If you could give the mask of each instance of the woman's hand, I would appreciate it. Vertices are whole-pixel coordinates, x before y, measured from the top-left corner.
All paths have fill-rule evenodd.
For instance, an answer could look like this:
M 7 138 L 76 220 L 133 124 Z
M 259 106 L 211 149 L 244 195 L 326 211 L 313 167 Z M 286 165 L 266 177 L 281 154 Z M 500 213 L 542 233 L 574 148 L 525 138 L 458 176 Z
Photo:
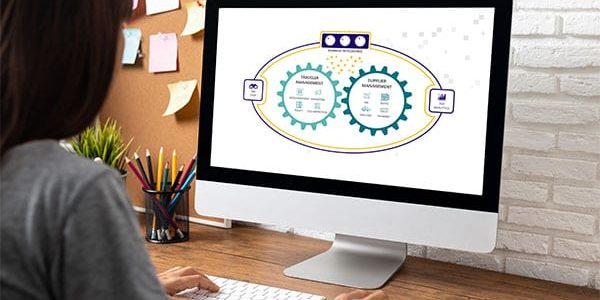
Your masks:
M 168 296 L 172 296 L 183 290 L 193 288 L 195 287 L 213 292 L 217 292 L 220 288 L 208 278 L 192 267 L 182 267 L 178 266 L 158 274 L 158 278 Z
M 373 291 L 369 291 L 358 290 L 342 294 L 336 297 L 335 300 L 387 300 L 388 298 L 386 294 L 381 290 Z

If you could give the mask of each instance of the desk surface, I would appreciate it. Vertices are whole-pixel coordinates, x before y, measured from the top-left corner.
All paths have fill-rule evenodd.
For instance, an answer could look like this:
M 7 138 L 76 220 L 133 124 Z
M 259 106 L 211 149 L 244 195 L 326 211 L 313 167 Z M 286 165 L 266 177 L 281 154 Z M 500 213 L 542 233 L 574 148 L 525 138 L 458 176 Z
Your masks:
M 282 272 L 287 267 L 329 248 L 330 243 L 325 241 L 270 231 L 252 227 L 240 226 L 227 230 L 194 224 L 190 224 L 190 240 L 182 243 L 158 245 L 145 243 L 158 273 L 178 265 L 192 265 L 207 274 L 327 296 L 331 300 L 336 295 L 350 290 L 344 287 L 284 277 Z M 435 261 L 409 256 L 401 269 L 383 289 L 393 299 L 558 299 L 599 299 L 600 292 L 596 290 L 571 286 Z

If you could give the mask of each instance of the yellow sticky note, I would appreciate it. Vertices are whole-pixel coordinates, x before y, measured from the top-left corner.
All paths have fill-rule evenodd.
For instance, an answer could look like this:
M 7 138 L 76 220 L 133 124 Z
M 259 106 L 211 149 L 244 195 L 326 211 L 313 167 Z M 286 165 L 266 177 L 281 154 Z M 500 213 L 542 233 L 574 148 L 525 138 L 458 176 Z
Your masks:
M 205 19 L 205 6 L 199 1 L 195 1 L 184 4 L 187 9 L 187 16 L 188 16 L 186 24 L 182 33 L 180 34 L 183 36 L 191 35 L 200 31 L 204 29 Z
M 184 107 L 188 104 L 195 89 L 197 84 L 197 80 L 190 80 L 188 81 L 183 81 L 176 83 L 168 84 L 169 94 L 170 92 L 170 98 L 168 106 L 162 116 L 172 115 Z

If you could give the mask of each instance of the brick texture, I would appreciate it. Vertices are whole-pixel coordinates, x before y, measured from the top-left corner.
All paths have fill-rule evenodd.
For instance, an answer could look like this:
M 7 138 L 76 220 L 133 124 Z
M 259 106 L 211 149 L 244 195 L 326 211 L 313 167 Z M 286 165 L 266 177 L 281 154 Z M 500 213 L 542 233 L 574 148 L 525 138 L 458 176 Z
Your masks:
M 598 105 L 592 104 L 570 103 L 561 103 L 545 101 L 544 99 L 532 99 L 532 102 L 512 102 L 512 117 L 517 122 L 549 124 L 553 124 L 560 125 L 564 124 L 571 125 L 584 125 L 596 123 L 600 120 L 600 117 Z
M 535 234 L 526 232 L 521 232 L 502 230 L 498 231 L 496 248 L 510 250 L 518 252 L 536 254 L 548 254 L 550 237 L 546 235 Z
M 600 76 L 595 74 L 589 75 L 564 75 L 560 76 L 560 89 L 563 93 L 571 95 L 593 97 L 600 96 Z
M 558 92 L 559 88 L 559 84 L 558 79 L 555 75 L 538 72 L 510 71 L 508 90 L 511 93 L 533 92 L 537 93 L 552 94 Z
M 591 35 L 596 36 L 600 35 L 600 12 L 596 13 L 571 13 L 563 17 L 564 22 L 563 25 L 563 33 L 567 34 L 580 35 Z M 539 16 L 538 18 L 543 18 L 543 16 Z
M 553 229 L 589 235 L 593 234 L 595 230 L 595 217 L 592 215 L 549 209 L 528 207 L 523 207 L 513 206 L 509 208 L 507 222 L 520 225 L 537 227 L 547 229 Z
M 583 260 L 593 262 L 600 261 L 600 242 L 584 242 L 575 240 L 560 238 L 554 238 L 554 247 L 552 255 L 560 257 L 569 258 L 577 260 Z
M 559 133 L 558 144 L 559 149 L 570 151 L 578 151 L 597 154 L 600 154 L 600 134 L 586 134 L 576 133 L 563 132 Z
M 600 209 L 600 188 L 592 188 L 578 187 L 566 186 L 554 185 L 554 194 L 553 201 L 559 204 L 572 206 L 593 209 Z
M 542 157 L 523 155 L 513 155 L 511 166 L 511 170 L 516 173 L 534 176 L 541 176 L 567 179 L 593 181 L 597 178 L 597 169 L 598 163 L 593 161 L 588 161 L 569 159 Z
M 513 26 L 512 35 L 551 35 L 556 33 L 556 26 L 557 18 L 556 16 L 540 13 L 520 13 L 513 16 Z
M 546 152 L 556 147 L 556 134 L 547 132 L 537 131 L 518 128 L 512 128 L 505 131 L 505 137 L 504 146 L 519 148 Z
M 501 186 L 501 197 L 523 200 L 537 202 L 544 202 L 548 199 L 548 195 L 549 185 L 545 183 L 536 182 L 532 182 L 512 180 L 503 180 Z
M 571 9 L 600 9 L 600 0 L 515 0 L 517 8 L 522 9 L 554 9 L 558 10 Z
M 580 286 L 587 286 L 590 274 L 590 273 L 587 269 L 579 267 L 574 267 L 541 261 L 529 260 L 508 257 L 506 260 L 506 272 L 513 274 L 558 282 L 568 284 Z

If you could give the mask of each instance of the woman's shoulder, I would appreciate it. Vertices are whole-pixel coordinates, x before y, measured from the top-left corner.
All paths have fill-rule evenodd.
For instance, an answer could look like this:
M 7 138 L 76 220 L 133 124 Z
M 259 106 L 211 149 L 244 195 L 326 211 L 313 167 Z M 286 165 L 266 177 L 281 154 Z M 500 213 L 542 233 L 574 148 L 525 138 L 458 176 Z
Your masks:
M 1 168 L 3 173 L 12 172 L 17 172 L 23 170 L 30 170 L 34 172 L 51 173 L 61 177 L 73 177 L 73 179 L 81 179 L 87 175 L 93 175 L 106 172 L 112 170 L 105 165 L 96 163 L 89 159 L 81 157 L 65 149 L 55 140 L 38 140 L 29 142 L 16 146 L 8 151 L 2 159 L 2 166 Z
M 120 181 L 118 172 L 102 164 L 98 164 L 89 159 L 83 158 L 67 151 L 59 145 L 57 141 L 51 140 L 43 140 L 30 142 L 14 147 L 7 152 L 2 159 L 0 169 L 2 180 L 2 190 L 7 191 L 12 191 L 16 193 L 41 194 L 47 198 L 60 197 L 63 201 L 71 199 L 87 190 L 93 190 L 100 183 L 110 182 L 116 184 Z

